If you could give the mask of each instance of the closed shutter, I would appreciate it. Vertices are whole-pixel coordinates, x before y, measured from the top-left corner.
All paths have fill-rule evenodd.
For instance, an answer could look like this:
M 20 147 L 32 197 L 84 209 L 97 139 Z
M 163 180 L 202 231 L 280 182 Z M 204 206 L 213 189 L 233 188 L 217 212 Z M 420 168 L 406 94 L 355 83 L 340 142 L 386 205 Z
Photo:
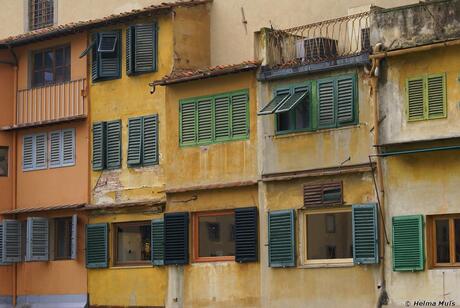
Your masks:
M 303 188 L 304 192 L 304 207 L 311 207 L 329 205 L 338 205 L 343 204 L 343 187 L 342 180 L 338 182 L 325 183 L 315 184 L 305 184 Z
M 424 82 L 423 78 L 414 78 L 408 80 L 406 85 L 407 89 L 408 119 L 411 120 L 419 120 L 424 118 Z
M 58 167 L 62 165 L 62 158 L 61 154 L 62 152 L 61 131 L 54 131 L 49 134 L 50 144 L 50 166 L 51 168 L 56 167 Z
M 337 79 L 337 120 L 339 124 L 350 123 L 354 121 L 354 109 L 355 93 L 354 87 L 355 89 L 355 84 L 354 77 L 344 77 Z
M 127 162 L 129 166 L 137 166 L 141 164 L 142 147 L 143 127 L 142 122 L 142 117 L 135 118 L 130 118 L 128 121 L 128 145 Z
M 158 164 L 158 115 L 153 115 L 151 116 L 147 116 L 143 118 L 143 166 Z
M 268 212 L 268 221 L 269 267 L 290 267 L 295 266 L 295 224 L 294 219 L 295 215 L 294 210 L 289 210 Z
M 377 208 L 377 204 L 366 204 L 362 205 L 353 205 L 352 209 L 353 235 L 353 258 L 355 264 L 375 264 L 379 263 L 378 244 L 378 231 Z
M 45 169 L 47 166 L 47 135 L 45 134 L 38 134 L 36 135 L 35 136 L 35 169 Z
M 23 163 L 23 169 L 24 171 L 31 170 L 34 168 L 34 137 L 33 135 L 23 136 L 23 153 L 22 157 Z
M 318 127 L 321 128 L 334 127 L 336 124 L 335 119 L 336 117 L 335 113 L 334 80 L 319 80 L 318 83 Z
M 95 41 L 95 46 L 92 48 L 91 53 L 91 74 L 92 80 L 93 82 L 99 79 L 100 75 L 99 74 L 99 57 L 98 48 L 96 47 L 99 43 L 99 34 L 97 33 L 93 33 L 92 36 L 92 41 Z
M 2 241 L 3 245 L 3 262 L 8 263 L 13 263 L 21 261 L 21 222 L 14 220 L 3 220 L 3 237 Z
M 108 224 L 104 223 L 102 224 L 90 224 L 86 226 L 86 268 L 108 268 Z
M 409 216 L 401 216 L 393 217 L 392 221 L 393 243 L 392 247 L 393 251 L 393 271 L 424 271 L 424 256 L 423 215 L 411 215 Z
M 231 112 L 232 112 L 231 116 L 232 122 L 231 129 L 233 138 L 237 138 L 244 137 L 248 136 L 249 131 L 248 124 L 249 120 L 248 111 L 248 94 L 236 94 L 232 95 L 231 102 Z
M 115 120 L 107 122 L 106 135 L 106 167 L 109 169 L 116 169 L 121 167 L 121 120 Z
M 214 124 L 215 138 L 217 141 L 222 140 L 228 140 L 230 137 L 230 100 L 228 96 L 221 97 L 217 97 L 215 100 L 215 122 Z
M 134 37 L 134 26 L 129 26 L 126 31 L 126 69 L 127 75 L 130 75 L 134 73 Z
M 98 53 L 99 67 L 99 77 L 104 78 L 116 78 L 120 77 L 120 57 L 121 59 L 120 50 L 120 32 L 105 32 L 100 34 Z
M 436 75 L 431 75 L 427 77 L 427 106 L 428 118 L 432 119 L 433 118 L 440 118 L 446 116 L 446 95 L 445 78 L 445 74 L 440 74 Z
M 212 104 L 211 100 L 206 100 L 202 101 L 198 101 L 197 105 L 198 121 L 198 134 L 197 138 L 199 143 L 204 143 L 212 141 L 212 114 L 213 116 L 212 108 Z
M 26 261 L 48 261 L 49 257 L 48 253 L 49 251 L 49 226 L 48 219 L 44 218 L 32 217 L 27 218 L 27 227 L 26 250 Z
M 62 156 L 63 160 L 62 165 L 65 166 L 70 166 L 75 164 L 75 129 L 66 129 L 62 131 Z
M 180 142 L 182 145 L 195 144 L 196 142 L 196 106 L 195 102 L 183 102 L 180 106 Z
M 4 265 L 5 263 L 3 261 L 3 225 L 4 224 L 0 223 L 0 265 Z
M 258 211 L 256 207 L 250 207 L 248 208 L 241 208 L 235 209 L 235 258 L 236 262 L 254 262 L 258 260 Z
M 93 132 L 92 155 L 92 160 L 93 170 L 97 171 L 98 170 L 103 170 L 105 167 L 105 156 L 106 142 L 105 138 L 106 130 L 106 122 L 99 122 L 97 123 L 93 123 Z
M 77 252 L 77 247 L 78 221 L 78 217 L 75 213 L 72 217 L 71 234 L 71 258 L 72 260 L 76 260 L 78 251 Z
M 151 221 L 151 241 L 152 253 L 151 251 L 153 265 L 164 265 L 164 223 L 163 219 L 156 219 Z
M 189 213 L 185 212 L 180 213 L 168 213 L 164 215 L 164 240 L 164 265 L 183 265 L 189 263 L 188 241 L 189 235 Z
M 135 53 L 134 66 L 136 72 L 151 72 L 156 70 L 156 24 L 147 24 L 143 25 L 136 25 L 134 34 L 135 36 Z

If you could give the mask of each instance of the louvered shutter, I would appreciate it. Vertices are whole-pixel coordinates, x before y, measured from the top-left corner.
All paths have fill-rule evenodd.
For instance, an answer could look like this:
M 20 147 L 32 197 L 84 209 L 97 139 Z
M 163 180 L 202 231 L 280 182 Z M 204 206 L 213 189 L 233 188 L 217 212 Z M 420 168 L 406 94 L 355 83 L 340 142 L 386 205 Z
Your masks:
M 92 160 L 93 170 L 97 171 L 98 170 L 103 170 L 105 167 L 105 163 L 106 159 L 105 155 L 106 147 L 106 141 L 105 137 L 106 133 L 106 122 L 99 122 L 97 123 L 93 123 L 93 131 L 92 154 Z
M 29 217 L 27 220 L 27 227 L 26 250 L 26 261 L 48 261 L 49 257 L 49 240 L 49 224 L 48 219 L 44 218 L 34 217 Z
M 228 140 L 230 137 L 230 100 L 228 96 L 224 96 L 215 98 L 215 119 L 214 126 L 215 138 L 217 141 L 222 140 Z
M 406 85 L 407 89 L 407 97 L 408 119 L 411 120 L 419 120 L 424 118 L 424 82 L 423 78 L 414 78 L 408 80 Z
M 126 31 L 126 69 L 127 75 L 130 75 L 134 73 L 134 66 L 133 61 L 134 63 L 134 56 L 133 58 L 134 52 L 134 38 L 133 40 L 134 34 L 134 26 L 129 26 Z
M 199 143 L 206 143 L 212 141 L 212 114 L 213 116 L 212 108 L 212 104 L 211 100 L 197 101 L 197 121 L 198 119 L 197 139 Z
M 14 220 L 3 220 L 3 237 L 2 241 L 3 245 L 3 262 L 8 263 L 15 263 L 21 261 L 21 222 Z
M 92 36 L 92 40 L 96 42 L 94 47 L 92 48 L 91 53 L 91 74 L 92 80 L 93 82 L 99 79 L 100 75 L 99 74 L 99 55 L 97 45 L 98 47 L 99 41 L 99 34 L 97 33 L 93 33 Z
M 304 207 L 311 207 L 329 205 L 336 205 L 343 204 L 343 192 L 342 181 L 337 182 L 326 183 L 314 184 L 305 184 L 303 188 L 304 198 Z
M 393 271 L 424 271 L 424 256 L 423 215 L 411 215 L 409 216 L 401 216 L 393 217 L 392 222 L 393 241 L 392 245 L 393 253 Z
M 355 81 L 354 77 L 348 76 L 347 77 L 337 78 L 337 120 L 339 124 L 353 123 L 354 119 L 355 92 Z
M 164 223 L 163 219 L 156 219 L 151 221 L 151 241 L 152 253 L 151 251 L 153 265 L 164 265 Z
M 127 162 L 129 166 L 137 166 L 141 164 L 142 147 L 143 131 L 143 120 L 141 116 L 136 118 L 130 118 L 128 121 L 128 145 Z
M 23 169 L 24 171 L 31 170 L 34 168 L 34 137 L 33 135 L 23 136 L 23 153 L 22 157 L 23 163 Z
M 336 123 L 335 122 L 335 114 L 334 81 L 332 80 L 322 80 L 318 82 L 318 126 L 321 128 L 334 127 Z
M 248 124 L 249 122 L 248 107 L 248 94 L 236 94 L 231 96 L 231 126 L 232 138 L 239 138 L 248 136 L 249 132 Z
M 135 55 L 134 64 L 136 72 L 151 72 L 156 70 L 156 34 L 156 24 L 145 24 L 143 25 L 136 25 L 134 34 L 135 36 Z
M 377 204 L 364 204 L 362 205 L 353 205 L 352 209 L 353 235 L 353 258 L 355 264 L 375 264 L 379 263 L 378 242 L 378 235 Z
M 440 118 L 446 116 L 446 95 L 445 78 L 445 74 L 440 74 L 436 75 L 432 75 L 428 76 L 426 80 L 427 86 L 427 106 L 428 118 L 432 119 L 433 118 Z
M 108 224 L 104 223 L 102 224 L 90 224 L 86 226 L 86 268 L 108 268 Z
M 151 116 L 147 116 L 143 118 L 143 166 L 158 164 L 158 115 L 153 115 Z
M 71 166 L 75 164 L 75 129 L 66 129 L 62 131 L 62 165 L 65 166 Z
M 121 137 L 121 120 L 116 120 L 107 122 L 106 135 L 106 165 L 108 169 L 116 169 L 121 167 L 121 144 L 122 146 Z
M 49 163 L 51 168 L 56 167 L 58 167 L 62 165 L 62 144 L 61 131 L 54 131 L 49 134 L 50 144 L 50 161 Z
M 165 213 L 164 218 L 164 265 L 183 265 L 189 263 L 189 250 L 188 246 L 189 230 L 189 213 L 185 212 L 179 213 Z
M 116 78 L 120 77 L 120 57 L 121 59 L 120 50 L 120 32 L 105 32 L 100 34 L 99 42 L 99 47 L 106 51 L 102 52 L 98 50 L 99 70 L 99 77 L 104 78 Z M 111 50 L 113 45 L 113 52 L 108 52 Z M 115 38 L 115 41 L 112 39 Z
M 295 224 L 294 219 L 295 215 L 294 210 L 289 210 L 268 212 L 268 233 L 269 267 L 290 267 L 295 266 Z
M 78 224 L 78 217 L 75 213 L 74 215 L 72 215 L 71 235 L 71 259 L 76 261 L 78 252 L 77 249 L 77 244 Z
M 258 260 L 258 211 L 256 207 L 250 207 L 248 208 L 241 208 L 235 209 L 235 258 L 236 262 L 254 262 Z
M 4 265 L 5 263 L 3 261 L 3 225 L 4 224 L 0 223 L 0 265 Z
M 35 169 L 45 169 L 47 166 L 47 135 L 45 134 L 38 134 L 36 135 L 35 136 Z
M 180 106 L 180 143 L 183 145 L 196 144 L 196 102 L 183 102 Z

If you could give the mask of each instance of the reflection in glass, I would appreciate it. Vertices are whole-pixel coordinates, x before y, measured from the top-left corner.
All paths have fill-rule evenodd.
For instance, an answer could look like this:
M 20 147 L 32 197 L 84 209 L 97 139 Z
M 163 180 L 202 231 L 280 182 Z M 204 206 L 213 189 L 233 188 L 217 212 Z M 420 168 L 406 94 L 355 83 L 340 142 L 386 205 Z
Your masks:
M 133 224 L 122 225 L 117 225 L 117 262 L 149 261 L 151 259 L 150 254 L 151 254 L 150 250 L 151 228 L 150 223 L 144 223 L 139 225 Z
M 234 256 L 235 252 L 234 233 L 234 213 L 215 216 L 202 216 L 198 217 L 199 247 L 199 257 Z
M 450 263 L 449 235 L 449 219 L 440 219 L 435 221 L 436 229 L 436 259 L 437 263 Z

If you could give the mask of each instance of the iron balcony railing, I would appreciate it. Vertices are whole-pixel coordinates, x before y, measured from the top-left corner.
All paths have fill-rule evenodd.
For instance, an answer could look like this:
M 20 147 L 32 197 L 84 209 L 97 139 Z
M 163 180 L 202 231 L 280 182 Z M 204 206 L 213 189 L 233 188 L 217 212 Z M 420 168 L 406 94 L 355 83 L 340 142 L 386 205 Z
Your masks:
M 87 86 L 86 78 L 62 83 L 29 89 L 19 90 L 17 94 L 17 112 L 16 125 L 31 125 L 41 123 L 53 122 L 86 116 L 88 111 L 88 101 L 86 92 Z
M 284 30 L 272 30 L 267 32 L 266 42 L 268 55 L 267 64 L 272 67 L 281 66 L 291 66 L 317 63 L 336 60 L 342 58 L 351 57 L 370 52 L 371 50 L 369 24 L 369 12 L 362 13 L 315 23 Z

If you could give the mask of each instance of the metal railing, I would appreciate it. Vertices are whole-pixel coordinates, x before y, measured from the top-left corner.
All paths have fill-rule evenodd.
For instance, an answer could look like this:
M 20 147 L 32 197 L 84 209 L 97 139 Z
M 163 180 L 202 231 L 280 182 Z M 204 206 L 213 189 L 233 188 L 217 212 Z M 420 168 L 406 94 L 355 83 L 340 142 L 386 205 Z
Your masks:
M 17 112 L 16 125 L 21 125 L 57 121 L 64 119 L 68 119 L 87 115 L 87 97 L 86 92 L 87 86 L 86 79 L 81 79 L 35 88 L 20 90 L 17 93 Z
M 315 23 L 284 30 L 276 30 L 268 31 L 267 38 L 268 66 L 291 66 L 317 63 L 336 60 L 342 58 L 350 57 L 370 52 L 371 48 L 369 38 L 370 34 L 369 29 L 369 12 L 362 13 Z

